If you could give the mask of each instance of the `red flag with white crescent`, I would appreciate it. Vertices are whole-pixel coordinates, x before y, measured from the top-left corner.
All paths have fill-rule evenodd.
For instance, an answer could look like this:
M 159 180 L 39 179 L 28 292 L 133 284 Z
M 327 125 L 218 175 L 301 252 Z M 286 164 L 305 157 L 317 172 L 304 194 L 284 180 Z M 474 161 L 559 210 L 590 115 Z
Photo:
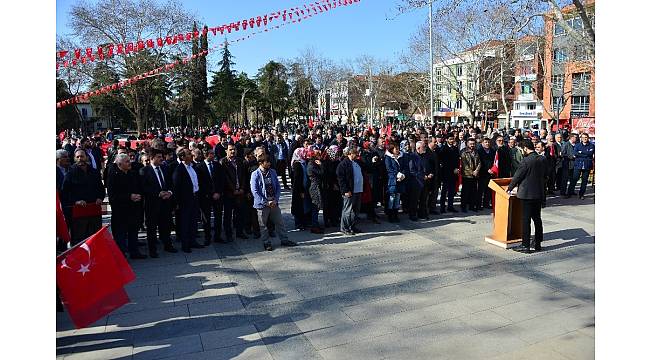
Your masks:
M 121 252 L 114 241 L 106 226 L 105 226 L 96 233 L 81 243 L 58 256 L 56 263 L 57 285 L 60 291 L 61 299 L 69 314 L 76 328 L 83 328 L 95 322 L 130 301 L 123 287 L 135 279 L 135 275 Z

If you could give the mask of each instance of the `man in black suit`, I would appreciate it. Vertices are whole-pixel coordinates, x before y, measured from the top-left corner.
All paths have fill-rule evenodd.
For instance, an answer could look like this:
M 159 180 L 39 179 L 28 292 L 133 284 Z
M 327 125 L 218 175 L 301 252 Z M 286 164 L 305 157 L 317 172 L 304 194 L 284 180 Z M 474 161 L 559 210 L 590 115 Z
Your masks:
M 221 238 L 223 208 L 222 195 L 223 197 L 224 175 L 224 171 L 220 163 L 215 161 L 215 155 L 213 149 L 205 148 L 203 152 L 204 159 L 196 166 L 199 176 L 200 190 L 200 201 L 201 217 L 205 236 L 204 245 L 209 245 L 212 241 L 219 242 L 224 242 Z M 214 221 L 212 227 L 210 223 L 212 213 L 214 213 Z M 214 239 L 212 236 L 212 230 L 214 230 Z
M 456 194 L 456 186 L 459 172 L 460 154 L 455 142 L 454 135 L 450 132 L 447 136 L 447 143 L 440 148 L 439 156 L 441 165 L 441 177 L 442 189 L 440 195 L 440 212 L 444 213 L 446 210 L 452 212 L 458 212 L 453 206 L 454 198 Z M 445 202 L 447 199 L 447 207 L 445 207 Z
M 507 189 L 508 193 L 512 195 L 513 188 L 518 187 L 516 195 L 522 202 L 522 216 L 523 222 L 522 237 L 522 246 L 512 249 L 524 253 L 530 253 L 531 246 L 537 251 L 542 251 L 541 244 L 543 237 L 543 230 L 541 216 L 542 201 L 545 195 L 545 184 L 546 162 L 543 156 L 538 155 L 531 140 L 525 139 L 521 141 L 525 158 L 520 164 L 511 181 Z M 531 245 L 531 218 L 535 226 L 535 236 Z
M 477 152 L 481 162 L 478 180 L 478 202 L 479 210 L 486 208 L 491 208 L 492 190 L 488 187 L 490 179 L 494 177 L 493 171 L 490 169 L 493 167 L 496 154 L 496 150 L 492 148 L 489 138 L 483 138 Z
M 167 167 L 163 165 L 163 152 L 156 149 L 151 149 L 150 155 L 151 159 L 150 164 L 140 169 L 141 180 L 145 203 L 144 204 L 149 254 L 152 258 L 158 258 L 157 247 L 157 231 L 164 246 L 164 250 L 175 254 L 177 251 L 173 246 L 171 241 L 172 205 L 172 176 Z
M 143 259 L 147 257 L 139 252 L 138 245 L 139 214 L 142 204 L 142 193 L 140 188 L 138 175 L 131 167 L 131 162 L 128 155 L 124 154 L 118 154 L 115 159 L 117 170 L 112 172 L 109 176 L 108 187 L 108 195 L 111 208 L 111 228 L 115 241 L 123 252 L 128 251 L 131 259 Z
M 180 148 L 177 152 L 177 157 L 183 161 L 176 168 L 172 176 L 173 184 L 173 193 L 179 208 L 177 222 L 177 231 L 180 235 L 182 243 L 182 250 L 187 253 L 191 253 L 191 248 L 202 248 L 204 247 L 196 242 L 197 230 L 197 224 L 199 216 L 199 185 L 198 174 L 194 168 L 193 157 L 189 149 L 185 148 Z
M 243 210 L 244 202 L 244 198 L 249 191 L 250 185 L 246 183 L 246 169 L 242 159 L 236 156 L 236 146 L 233 144 L 228 144 L 226 151 L 226 157 L 221 160 L 221 164 L 224 170 L 224 191 L 223 195 L 224 211 L 224 230 L 226 234 L 226 241 L 231 243 L 233 234 L 233 221 L 235 226 L 236 235 L 238 238 L 247 239 L 248 237 L 244 234 L 243 229 L 244 219 L 242 218 L 248 214 Z
M 226 157 L 226 149 L 228 144 L 228 140 L 226 135 L 222 133 L 220 136 L 220 142 L 215 145 L 214 152 L 216 160 L 219 161 L 225 157 Z

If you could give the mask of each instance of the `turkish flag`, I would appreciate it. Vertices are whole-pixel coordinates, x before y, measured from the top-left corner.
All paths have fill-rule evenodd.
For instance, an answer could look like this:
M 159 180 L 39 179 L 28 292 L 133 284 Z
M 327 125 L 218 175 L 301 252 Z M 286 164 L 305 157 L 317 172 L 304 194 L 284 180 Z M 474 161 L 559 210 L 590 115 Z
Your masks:
M 495 177 L 498 177 L 499 169 L 499 154 L 497 150 L 495 157 L 493 165 L 490 169 Z
M 122 287 L 135 279 L 135 275 L 130 267 L 105 226 L 96 233 L 78 245 L 67 251 L 57 257 L 57 284 L 60 291 L 61 298 L 76 328 L 83 328 L 93 323 L 116 309 L 129 302 L 128 296 Z
M 209 136 L 205 138 L 205 141 L 212 147 L 216 146 L 217 142 L 218 144 L 220 140 L 220 136 L 216 135 L 212 135 L 214 136 Z
M 228 125 L 227 122 L 223 122 L 221 128 L 221 130 L 225 132 L 226 134 L 230 134 L 231 132 L 231 130 Z
M 57 190 L 56 195 L 56 235 L 67 243 L 71 240 L 70 234 L 68 230 L 67 224 L 64 216 L 62 207 L 59 196 L 59 192 Z
M 314 124 L 313 119 L 311 116 L 309 117 L 308 126 L 310 129 L 314 127 Z

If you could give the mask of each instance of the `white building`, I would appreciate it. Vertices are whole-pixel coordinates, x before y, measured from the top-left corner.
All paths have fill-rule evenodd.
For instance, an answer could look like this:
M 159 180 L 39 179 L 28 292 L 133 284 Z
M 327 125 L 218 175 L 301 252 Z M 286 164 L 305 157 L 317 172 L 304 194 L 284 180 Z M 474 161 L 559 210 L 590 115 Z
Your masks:
M 329 120 L 335 122 L 339 122 L 343 124 L 347 123 L 350 116 L 350 108 L 349 85 L 348 81 L 336 81 L 331 87 L 321 90 L 318 95 L 318 114 L 322 122 L 327 120 L 329 114 Z

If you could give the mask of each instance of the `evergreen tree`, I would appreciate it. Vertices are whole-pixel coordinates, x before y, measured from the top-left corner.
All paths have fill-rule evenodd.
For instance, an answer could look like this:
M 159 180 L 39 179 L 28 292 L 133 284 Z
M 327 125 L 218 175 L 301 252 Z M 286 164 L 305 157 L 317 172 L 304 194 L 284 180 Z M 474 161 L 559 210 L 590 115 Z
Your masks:
M 216 118 L 217 123 L 224 121 L 229 122 L 238 111 L 240 107 L 240 93 L 236 81 L 236 73 L 231 66 L 236 64 L 232 60 L 233 56 L 229 52 L 227 40 L 222 53 L 222 58 L 219 62 L 220 69 L 214 75 L 209 89 L 212 109 Z
M 264 110 L 265 116 L 269 116 L 273 123 L 278 119 L 282 120 L 286 116 L 289 103 L 289 88 L 287 70 L 285 66 L 275 61 L 271 61 L 258 71 L 259 88 L 266 105 Z

